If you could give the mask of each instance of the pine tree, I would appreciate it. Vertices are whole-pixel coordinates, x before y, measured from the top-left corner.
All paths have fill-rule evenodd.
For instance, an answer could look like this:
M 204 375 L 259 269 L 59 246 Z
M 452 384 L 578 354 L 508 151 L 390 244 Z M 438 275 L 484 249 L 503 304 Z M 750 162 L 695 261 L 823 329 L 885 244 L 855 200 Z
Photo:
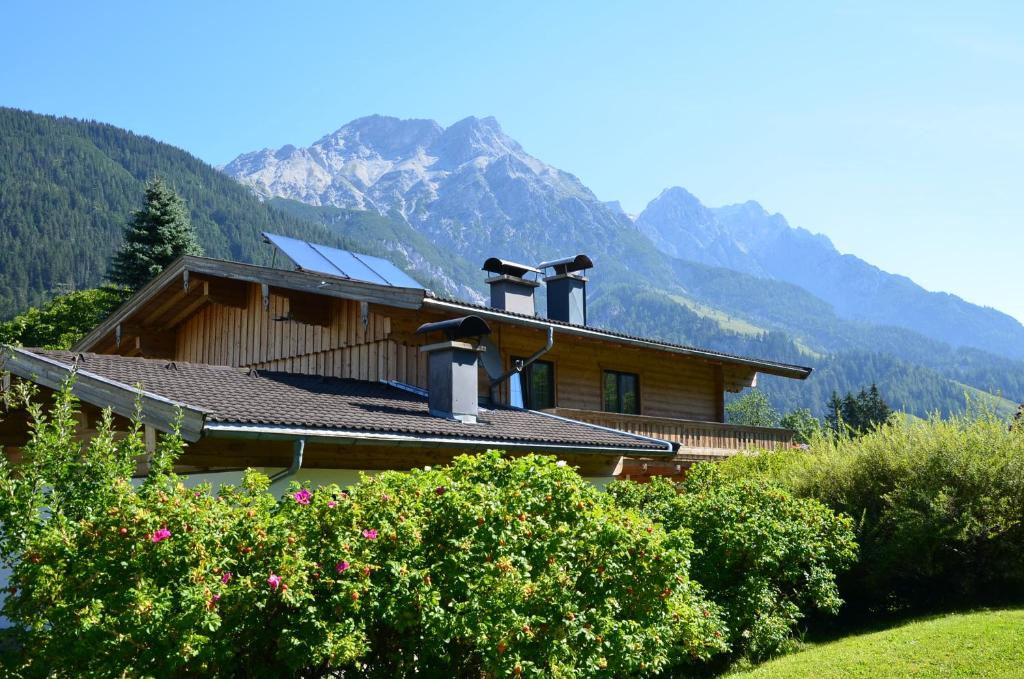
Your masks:
M 121 248 L 112 258 L 108 276 L 113 283 L 123 285 L 133 290 L 138 289 L 181 255 L 202 255 L 202 250 L 197 241 L 184 200 L 159 177 L 148 182 L 145 189 L 145 208 L 135 211 L 124 232 L 124 238 Z
M 889 405 L 884 401 L 876 384 L 872 383 L 868 393 L 868 417 L 870 425 L 872 428 L 887 421 L 893 412 Z
M 844 418 L 843 409 L 843 401 L 834 389 L 826 406 L 825 417 L 825 421 L 827 426 L 834 431 L 840 431 L 843 427 Z

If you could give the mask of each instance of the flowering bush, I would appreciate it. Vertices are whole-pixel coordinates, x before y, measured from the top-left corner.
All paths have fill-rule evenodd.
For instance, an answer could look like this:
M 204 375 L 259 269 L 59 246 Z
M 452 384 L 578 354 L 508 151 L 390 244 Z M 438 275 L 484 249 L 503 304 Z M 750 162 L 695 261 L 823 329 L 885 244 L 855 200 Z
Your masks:
M 183 443 L 175 436 L 162 437 L 149 477 L 137 488 L 130 482 L 135 457 L 145 451 L 137 428 L 115 441 L 107 417 L 86 449 L 73 439 L 74 401 L 65 387 L 48 416 L 32 405 L 37 425 L 19 468 L 0 463 L 0 551 L 14 571 L 4 613 L 19 626 L 23 652 L 17 670 L 26 674 L 101 675 L 321 676 L 343 672 L 348 676 L 632 676 L 653 674 L 680 658 L 698 662 L 726 650 L 719 611 L 687 576 L 692 543 L 686 530 L 664 531 L 639 512 L 622 508 L 554 459 L 534 456 L 507 459 L 495 452 L 458 458 L 448 467 L 367 477 L 349 489 L 293 487 L 280 501 L 269 495 L 267 477 L 248 471 L 240 487 L 188 488 L 169 470 Z
M 708 596 L 723 607 L 731 650 L 758 659 L 783 651 L 798 621 L 812 610 L 835 613 L 841 604 L 836 583 L 837 574 L 852 565 L 856 555 L 852 520 L 839 516 L 815 500 L 797 498 L 781 488 L 759 480 L 728 478 L 716 464 L 699 464 L 691 470 L 678 493 L 671 483 L 660 478 L 649 484 L 614 483 L 609 490 L 620 506 L 636 508 L 661 521 L 669 533 L 681 530 L 690 533 L 696 548 L 691 557 L 691 576 L 706 588 Z

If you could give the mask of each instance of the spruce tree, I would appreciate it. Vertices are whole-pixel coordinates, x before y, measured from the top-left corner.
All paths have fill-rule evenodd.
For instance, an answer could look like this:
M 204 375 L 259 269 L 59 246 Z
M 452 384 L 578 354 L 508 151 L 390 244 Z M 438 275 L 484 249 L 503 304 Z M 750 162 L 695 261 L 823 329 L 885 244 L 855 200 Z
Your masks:
M 826 406 L 825 415 L 825 421 L 827 426 L 834 431 L 838 432 L 842 430 L 844 421 L 843 406 L 843 402 L 837 391 L 833 390 L 832 394 Z
M 197 241 L 185 203 L 171 187 L 158 177 L 147 183 L 145 190 L 145 207 L 135 212 L 125 229 L 123 242 L 120 249 L 112 259 L 108 275 L 112 282 L 136 290 L 162 271 L 170 263 L 182 255 L 201 255 L 202 250 Z

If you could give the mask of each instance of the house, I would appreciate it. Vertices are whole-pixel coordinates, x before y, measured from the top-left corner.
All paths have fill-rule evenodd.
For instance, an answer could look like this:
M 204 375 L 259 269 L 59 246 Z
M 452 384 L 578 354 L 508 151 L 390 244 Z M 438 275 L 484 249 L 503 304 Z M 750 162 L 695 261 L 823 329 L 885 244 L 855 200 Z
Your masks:
M 589 478 L 679 476 L 696 460 L 719 459 L 744 448 L 790 446 L 793 434 L 787 430 L 729 425 L 724 422 L 724 393 L 754 385 L 758 372 L 804 380 L 811 369 L 652 340 L 593 327 L 587 323 L 585 272 L 594 264 L 583 255 L 530 266 L 493 258 L 484 263 L 491 304 L 471 304 L 432 293 L 386 261 L 265 233 L 286 265 L 278 268 L 187 256 L 171 264 L 68 352 L 4 347 L 0 369 L 52 391 L 75 371 L 75 391 L 83 403 L 81 434 L 88 437 L 101 408 L 110 406 L 122 425 L 140 402 L 149 446 L 181 416 L 181 433 L 189 445 L 180 463 L 187 474 L 212 475 L 257 466 L 284 478 L 302 468 L 302 478 L 348 481 L 360 470 L 404 469 L 445 462 L 458 453 L 489 448 L 559 455 Z M 27 433 L 26 414 L 11 411 L 0 425 L 0 444 L 15 456 Z M 547 313 L 537 314 L 535 293 L 544 284 Z

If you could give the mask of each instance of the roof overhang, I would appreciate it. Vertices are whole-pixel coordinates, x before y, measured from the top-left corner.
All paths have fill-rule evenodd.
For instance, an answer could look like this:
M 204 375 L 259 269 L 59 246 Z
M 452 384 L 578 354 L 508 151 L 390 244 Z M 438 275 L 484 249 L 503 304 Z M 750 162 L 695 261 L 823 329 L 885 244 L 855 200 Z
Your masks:
M 670 456 L 675 452 L 673 444 L 667 441 L 610 429 L 537 411 L 532 413 L 598 430 L 612 431 L 644 443 L 644 447 L 586 445 L 538 441 L 512 441 L 482 437 L 450 437 L 345 429 L 307 428 L 283 425 L 211 421 L 211 412 L 186 403 L 175 401 L 149 391 L 95 374 L 77 364 L 69 365 L 26 349 L 1 346 L 0 351 L 0 370 L 53 390 L 60 389 L 72 377 L 72 393 L 82 401 L 102 408 L 109 407 L 115 414 L 128 418 L 138 415 L 143 423 L 168 433 L 177 426 L 185 441 L 195 442 L 205 437 L 251 440 L 289 440 L 302 439 L 334 445 L 361 445 L 478 450 L 493 448 L 519 452 L 559 452 L 564 454 Z
M 0 349 L 0 369 L 50 389 L 58 390 L 73 376 L 72 393 L 80 400 L 101 407 L 110 407 L 115 414 L 129 418 L 139 415 L 143 423 L 164 431 L 171 431 L 178 425 L 182 437 L 187 441 L 195 442 L 202 436 L 207 412 L 144 390 L 94 374 L 75 365 L 70 366 L 62 362 L 21 349 L 5 346 Z
M 396 447 L 429 447 L 462 449 L 479 451 L 483 449 L 500 449 L 519 452 L 543 452 L 547 451 L 577 454 L 598 455 L 674 456 L 674 448 L 670 442 L 651 439 L 666 447 L 661 449 L 653 448 L 598 446 L 583 446 L 576 444 L 563 444 L 544 442 L 519 442 L 478 438 L 424 436 L 351 430 L 306 428 L 278 425 L 257 425 L 245 423 L 211 422 L 206 425 L 206 434 L 211 437 L 256 440 L 285 440 L 304 439 L 308 442 L 316 442 L 334 445 L 376 445 Z
M 117 335 L 118 326 L 132 318 L 171 286 L 188 286 L 189 275 L 253 283 L 279 289 L 359 301 L 404 309 L 426 308 L 463 315 L 469 313 L 488 320 L 546 330 L 550 327 L 560 334 L 587 338 L 691 357 L 717 364 L 744 366 L 757 372 L 795 379 L 805 379 L 812 373 L 812 368 L 731 355 L 618 334 L 588 327 L 550 322 L 546 319 L 519 315 L 430 296 L 425 290 L 393 287 L 304 271 L 293 271 L 202 257 L 184 256 L 174 262 L 126 301 L 105 320 L 73 346 L 72 350 L 79 352 L 96 350 L 105 339 Z
M 622 336 L 583 326 L 549 322 L 545 319 L 510 314 L 428 296 L 423 299 L 423 306 L 440 310 L 462 313 L 472 313 L 482 318 L 500 322 L 546 330 L 551 327 L 555 332 L 567 335 L 592 339 L 693 357 L 714 363 L 746 366 L 761 373 L 802 380 L 807 378 L 812 372 L 811 368 L 749 358 L 728 356 L 714 352 L 673 345 L 651 340 Z

